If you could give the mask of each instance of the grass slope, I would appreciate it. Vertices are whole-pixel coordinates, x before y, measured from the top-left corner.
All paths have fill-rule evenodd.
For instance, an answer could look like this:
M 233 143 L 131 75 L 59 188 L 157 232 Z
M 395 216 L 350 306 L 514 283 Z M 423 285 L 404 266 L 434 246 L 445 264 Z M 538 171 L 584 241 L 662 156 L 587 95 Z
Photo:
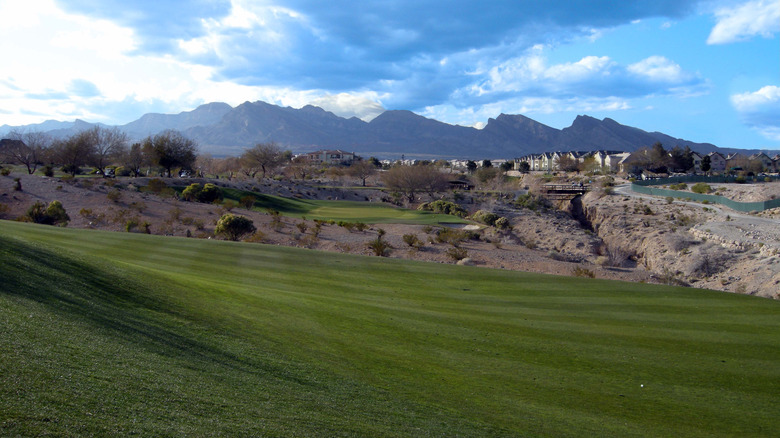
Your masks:
M 621 435 L 658 436 L 771 435 L 780 429 L 777 413 L 780 380 L 780 302 L 700 290 L 557 277 L 465 267 L 339 255 L 283 247 L 58 228 L 0 221 L 0 435 L 55 434 L 413 436 Z
M 313 219 L 360 222 L 376 224 L 383 223 L 416 224 L 429 225 L 452 223 L 467 223 L 469 222 L 456 216 L 392 207 L 382 204 L 376 204 L 365 202 L 296 199 L 245 191 L 229 188 L 222 188 L 224 198 L 238 201 L 244 196 L 250 195 L 256 198 L 254 209 L 263 211 L 273 209 L 289 216 Z

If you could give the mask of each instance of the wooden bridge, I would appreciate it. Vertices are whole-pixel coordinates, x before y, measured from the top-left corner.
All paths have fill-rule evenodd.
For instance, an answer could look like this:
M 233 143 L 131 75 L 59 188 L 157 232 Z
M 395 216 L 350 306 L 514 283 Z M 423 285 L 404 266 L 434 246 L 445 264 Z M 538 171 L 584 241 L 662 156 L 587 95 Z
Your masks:
M 542 186 L 541 193 L 546 198 L 554 200 L 560 200 L 571 199 L 577 196 L 583 195 L 591 190 L 591 185 L 577 184 L 546 184 Z

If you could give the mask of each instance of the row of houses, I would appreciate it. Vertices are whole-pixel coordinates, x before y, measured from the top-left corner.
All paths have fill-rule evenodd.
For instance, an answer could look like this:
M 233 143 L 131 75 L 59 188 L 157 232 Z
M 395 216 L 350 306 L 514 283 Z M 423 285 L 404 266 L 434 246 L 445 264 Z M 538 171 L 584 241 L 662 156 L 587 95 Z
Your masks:
M 559 164 L 564 156 L 578 163 L 584 163 L 588 157 L 594 157 L 594 165 L 607 172 L 627 172 L 638 163 L 644 162 L 647 158 L 639 155 L 639 151 L 629 152 L 600 150 L 602 151 L 584 151 L 548 152 L 537 154 L 531 154 L 514 160 L 514 170 L 520 170 L 521 163 L 527 162 L 530 170 L 539 171 L 555 171 L 560 170 Z M 705 156 L 709 156 L 710 162 L 709 172 L 722 173 L 729 169 L 743 167 L 747 164 L 755 163 L 755 167 L 768 172 L 780 172 L 780 154 L 770 157 L 764 153 L 758 153 L 748 156 L 739 153 L 729 154 L 724 154 L 717 152 L 712 152 L 708 154 L 700 154 L 693 151 L 693 171 L 698 173 L 702 172 L 701 165 Z

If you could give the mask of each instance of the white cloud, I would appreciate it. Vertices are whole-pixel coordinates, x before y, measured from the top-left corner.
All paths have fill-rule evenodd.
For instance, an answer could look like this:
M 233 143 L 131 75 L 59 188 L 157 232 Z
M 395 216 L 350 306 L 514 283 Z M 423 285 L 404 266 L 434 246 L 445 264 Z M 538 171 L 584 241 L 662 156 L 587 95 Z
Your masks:
M 681 67 L 677 64 L 662 56 L 652 56 L 633 64 L 627 66 L 627 71 L 634 74 L 648 79 L 655 82 L 663 82 L 674 83 L 684 81 L 688 79 L 688 75 L 684 73 Z
M 317 106 L 333 113 L 339 116 L 348 118 L 354 116 L 368 122 L 386 110 L 378 101 L 376 93 L 371 92 L 364 95 L 358 95 L 350 93 L 340 93 L 335 95 L 327 94 L 311 101 L 312 105 Z
M 776 86 L 765 86 L 755 92 L 751 92 L 736 94 L 731 96 L 731 100 L 735 108 L 741 112 L 752 112 L 770 108 L 776 108 L 780 106 L 780 87 Z
M 733 8 L 723 8 L 715 12 L 717 22 L 710 34 L 707 41 L 708 44 L 723 44 L 746 40 L 758 35 L 769 37 L 780 31 L 780 0 L 756 0 L 747 2 Z
M 772 140 L 780 140 L 780 87 L 771 85 L 763 87 L 757 91 L 735 94 L 731 96 L 731 101 L 733 106 L 739 113 L 744 122 L 759 132 L 765 137 Z
M 566 99 L 550 97 L 518 97 L 507 99 L 476 107 L 457 107 L 449 103 L 445 104 L 426 107 L 421 115 L 439 120 L 447 120 L 454 124 L 473 127 L 480 129 L 484 128 L 488 119 L 501 113 L 508 114 L 522 114 L 527 116 L 544 115 L 565 112 L 578 114 L 599 112 L 599 113 L 628 110 L 632 108 L 627 100 L 613 97 L 605 98 L 570 98 Z
M 147 111 L 176 112 L 189 109 L 206 102 L 219 101 L 234 105 L 247 101 L 261 100 L 280 105 L 299 107 L 325 93 L 317 90 L 297 90 L 286 87 L 251 86 L 220 80 L 214 67 L 179 60 L 169 55 L 143 55 L 134 51 L 138 44 L 133 30 L 102 20 L 97 20 L 63 12 L 51 1 L 42 0 L 26 2 L 0 2 L 0 13 L 5 24 L 0 27 L 0 50 L 3 54 L 3 68 L 0 72 L 0 107 L 19 109 L 0 117 L 0 124 L 18 125 L 41 122 L 44 117 L 62 120 L 84 119 L 114 124 L 127 123 Z M 200 50 L 195 42 L 188 47 L 189 51 L 210 50 L 209 43 L 204 41 Z M 24 45 L 11 43 L 11 41 L 25 41 Z

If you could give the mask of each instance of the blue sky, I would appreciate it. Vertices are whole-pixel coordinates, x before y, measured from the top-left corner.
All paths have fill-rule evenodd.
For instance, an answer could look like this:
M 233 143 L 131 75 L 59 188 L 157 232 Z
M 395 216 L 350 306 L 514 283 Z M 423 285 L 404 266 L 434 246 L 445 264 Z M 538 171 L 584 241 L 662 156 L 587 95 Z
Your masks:
M 197 0 L 193 1 L 57 0 L 0 0 L 0 51 L 4 57 L 0 73 L 0 124 L 19 125 L 77 118 L 110 124 L 125 124 L 148 112 L 178 113 L 215 100 L 235 105 L 256 100 L 297 108 L 310 103 L 342 115 L 370 120 L 385 109 L 405 109 L 449 123 L 480 127 L 499 114 L 522 114 L 556 128 L 567 127 L 578 114 L 610 119 L 639 128 L 724 147 L 780 149 L 780 0 L 642 0 L 618 2 L 609 0 L 415 1 Z

